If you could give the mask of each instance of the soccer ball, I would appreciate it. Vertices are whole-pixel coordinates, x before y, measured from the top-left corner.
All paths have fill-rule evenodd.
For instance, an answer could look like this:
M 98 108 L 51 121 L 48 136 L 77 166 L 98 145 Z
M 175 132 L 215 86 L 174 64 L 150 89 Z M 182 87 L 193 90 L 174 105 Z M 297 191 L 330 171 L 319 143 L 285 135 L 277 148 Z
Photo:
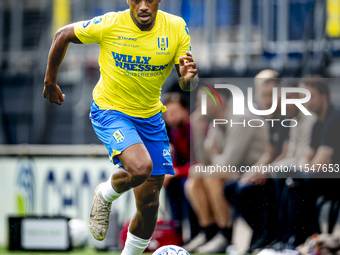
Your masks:
M 190 255 L 186 250 L 178 246 L 174 245 L 166 245 L 168 246 L 164 246 L 157 249 L 152 255 Z
M 83 248 L 87 244 L 88 238 L 88 227 L 85 221 L 78 219 L 73 219 L 71 220 L 70 220 L 68 225 L 69 225 L 70 234 L 72 247 L 75 248 Z

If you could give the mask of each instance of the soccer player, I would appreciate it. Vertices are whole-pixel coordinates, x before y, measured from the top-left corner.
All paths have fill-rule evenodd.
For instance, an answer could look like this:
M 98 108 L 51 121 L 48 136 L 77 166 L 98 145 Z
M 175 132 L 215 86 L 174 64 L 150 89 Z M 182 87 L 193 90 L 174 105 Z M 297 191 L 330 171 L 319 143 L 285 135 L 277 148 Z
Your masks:
M 64 102 L 65 97 L 56 83 L 58 70 L 65 54 L 69 43 L 81 44 L 98 43 L 100 47 L 99 63 L 101 76 L 93 92 L 90 117 L 96 134 L 108 149 L 111 162 L 119 166 L 107 182 L 100 184 L 95 190 L 94 199 L 89 221 L 90 230 L 97 240 L 103 240 L 107 233 L 111 203 L 127 190 L 133 188 L 136 201 L 137 211 L 131 222 L 123 254 L 140 255 L 148 245 L 156 224 L 160 190 L 163 184 L 165 174 L 174 174 L 169 147 L 169 142 L 161 115 L 166 109 L 160 101 L 161 88 L 166 78 L 170 73 L 174 64 L 178 74 L 180 87 L 185 91 L 189 91 L 197 87 L 197 70 L 190 51 L 190 37 L 188 29 L 183 19 L 158 10 L 160 0 L 126 0 L 130 8 L 122 12 L 112 12 L 88 21 L 84 21 L 68 25 L 60 29 L 55 36 L 49 54 L 43 95 L 52 103 L 60 105 Z

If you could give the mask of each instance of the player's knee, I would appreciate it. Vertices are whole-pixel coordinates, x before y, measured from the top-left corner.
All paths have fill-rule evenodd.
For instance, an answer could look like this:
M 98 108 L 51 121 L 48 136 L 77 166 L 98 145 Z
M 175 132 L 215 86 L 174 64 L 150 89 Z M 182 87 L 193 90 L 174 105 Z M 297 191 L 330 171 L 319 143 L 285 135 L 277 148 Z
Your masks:
M 131 185 L 132 187 L 136 187 L 145 182 L 149 177 L 152 171 L 153 165 L 151 160 L 147 160 L 149 161 L 140 162 L 135 166 L 133 171 Z
M 159 207 L 159 203 L 158 198 L 157 200 L 146 203 L 143 203 L 143 204 L 139 206 L 138 210 L 140 214 L 144 217 L 152 217 L 156 215 Z

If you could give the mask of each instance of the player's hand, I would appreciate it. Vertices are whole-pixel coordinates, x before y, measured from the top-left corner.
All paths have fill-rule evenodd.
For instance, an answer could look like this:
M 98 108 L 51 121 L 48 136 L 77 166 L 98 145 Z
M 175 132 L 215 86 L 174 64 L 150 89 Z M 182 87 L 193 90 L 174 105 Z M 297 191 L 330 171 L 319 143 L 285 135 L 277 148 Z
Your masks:
M 179 60 L 180 69 L 180 73 L 185 80 L 188 81 L 194 77 L 198 72 L 198 70 L 196 68 L 196 64 L 193 59 L 192 55 L 188 52 L 186 52 L 186 56 L 180 57 Z
M 56 85 L 49 85 L 45 83 L 45 85 L 43 93 L 44 98 L 46 98 L 50 103 L 54 103 L 61 106 L 65 99 L 65 94 L 62 94 L 61 90 L 59 86 L 55 84 Z

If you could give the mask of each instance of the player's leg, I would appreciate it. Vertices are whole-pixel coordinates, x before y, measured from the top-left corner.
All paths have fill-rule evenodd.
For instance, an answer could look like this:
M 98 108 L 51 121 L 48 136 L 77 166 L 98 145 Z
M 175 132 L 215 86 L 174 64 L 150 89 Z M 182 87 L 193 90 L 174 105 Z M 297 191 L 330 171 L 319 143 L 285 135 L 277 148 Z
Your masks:
M 148 245 L 151 237 L 154 231 L 156 225 L 159 203 L 159 194 L 163 184 L 164 179 L 164 175 L 151 175 L 144 183 L 137 187 L 133 189 L 136 201 L 136 205 L 137 211 L 132 220 L 130 224 L 129 229 L 128 235 L 122 255 L 141 255 Z
M 121 154 L 117 156 L 119 160 L 123 166 L 116 169 L 111 179 L 111 183 L 114 190 L 118 193 L 123 193 L 130 189 L 138 186 L 145 182 L 149 177 L 153 168 L 153 164 L 150 156 L 144 144 L 138 143 L 131 146 L 124 150 Z
M 135 118 L 119 112 L 113 111 L 101 111 L 93 101 L 91 108 L 91 118 L 94 129 L 99 138 L 107 148 L 112 162 L 121 165 L 109 179 L 107 182 L 100 184 L 96 191 L 90 218 L 89 223 L 92 234 L 98 240 L 103 240 L 106 235 L 109 223 L 108 220 L 111 206 L 111 202 L 118 198 L 124 192 L 132 188 L 138 187 L 148 179 L 151 173 L 155 175 L 174 174 L 169 147 L 169 142 L 166 133 L 165 125 L 160 113 L 146 119 L 142 118 Z M 139 237 L 133 236 L 131 233 L 130 239 L 137 239 L 142 243 Z
M 116 169 L 108 181 L 99 185 L 96 189 L 89 222 L 91 232 L 97 240 L 102 240 L 105 238 L 109 224 L 108 220 L 112 202 L 118 198 L 122 193 L 130 189 L 138 186 L 148 179 L 152 170 L 152 160 L 145 146 L 141 143 L 131 145 L 127 148 L 118 156 L 119 160 L 123 166 Z
M 93 100 L 91 107 L 91 112 L 90 116 L 93 127 L 98 137 L 108 149 L 110 158 L 113 163 L 119 165 L 107 182 L 101 183 L 96 189 L 89 221 L 89 226 L 92 234 L 98 240 L 103 240 L 106 235 L 109 223 L 108 221 L 111 208 L 111 203 L 116 199 L 124 192 L 141 184 L 150 176 L 153 166 L 152 160 L 148 151 L 139 135 L 131 116 L 115 111 L 107 110 L 100 110 Z
M 164 182 L 164 174 L 174 174 L 169 147 L 169 143 L 165 128 L 165 124 L 161 117 L 161 113 L 158 114 L 145 120 L 138 119 L 134 119 L 134 124 L 138 131 L 138 133 L 151 157 L 153 164 L 152 172 L 149 178 L 141 185 L 133 189 L 135 195 L 137 211 L 132 220 L 130 225 L 125 247 L 122 253 L 124 255 L 141 255 L 147 246 L 156 226 L 159 201 L 159 194 Z M 124 166 L 125 160 L 123 155 L 118 157 Z

